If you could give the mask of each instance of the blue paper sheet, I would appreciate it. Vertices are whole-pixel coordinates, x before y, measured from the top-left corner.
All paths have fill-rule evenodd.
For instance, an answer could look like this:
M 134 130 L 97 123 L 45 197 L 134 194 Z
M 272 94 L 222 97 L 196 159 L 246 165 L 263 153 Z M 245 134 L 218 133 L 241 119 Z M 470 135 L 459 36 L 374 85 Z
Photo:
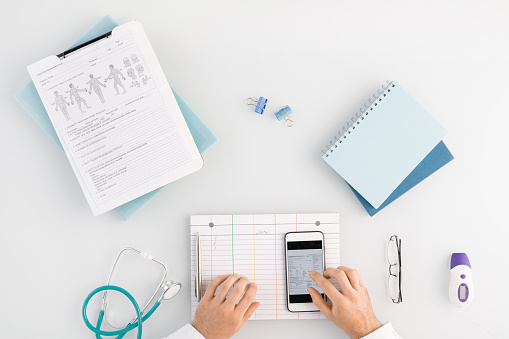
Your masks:
M 31 81 L 14 95 L 16 99 L 37 123 L 51 138 L 61 149 L 63 149 L 33 82 Z M 211 131 L 177 92 L 172 88 L 174 95 L 188 126 L 198 148 L 201 154 L 205 151 L 217 141 L 216 137 Z M 125 220 L 129 219 L 132 216 L 150 201 L 163 187 L 153 191 L 116 208 L 117 213 Z M 105 33 L 109 32 L 118 25 L 110 16 L 106 16 L 73 44 L 70 48 L 79 45 Z
M 370 216 L 374 215 L 405 193 L 425 179 L 449 162 L 454 159 L 454 157 L 446 146 L 442 140 L 421 162 L 393 192 L 381 205 L 379 208 L 375 208 L 365 199 L 351 186 L 350 187 Z

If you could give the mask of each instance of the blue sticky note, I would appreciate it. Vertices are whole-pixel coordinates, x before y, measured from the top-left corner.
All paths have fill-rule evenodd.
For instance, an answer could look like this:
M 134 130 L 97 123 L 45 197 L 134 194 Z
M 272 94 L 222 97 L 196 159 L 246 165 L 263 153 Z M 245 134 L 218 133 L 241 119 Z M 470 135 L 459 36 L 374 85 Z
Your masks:
M 16 99 L 37 123 L 61 149 L 63 149 L 47 113 L 35 87 L 34 83 L 31 81 L 14 95 Z M 212 132 L 198 116 L 194 111 L 172 87 L 174 95 L 192 135 L 201 154 L 217 141 L 217 137 Z M 125 220 L 129 219 L 133 215 L 149 202 L 163 187 L 161 187 L 116 208 L 117 213 Z M 110 16 L 106 16 L 73 44 L 70 48 L 74 47 L 113 30 L 118 25 Z
M 379 208 L 375 208 L 365 199 L 351 186 L 350 187 L 370 216 L 374 215 L 397 199 L 412 188 L 428 177 L 449 162 L 454 159 L 454 157 L 446 146 L 442 140 L 435 147 L 419 164 L 393 192 L 380 206 Z

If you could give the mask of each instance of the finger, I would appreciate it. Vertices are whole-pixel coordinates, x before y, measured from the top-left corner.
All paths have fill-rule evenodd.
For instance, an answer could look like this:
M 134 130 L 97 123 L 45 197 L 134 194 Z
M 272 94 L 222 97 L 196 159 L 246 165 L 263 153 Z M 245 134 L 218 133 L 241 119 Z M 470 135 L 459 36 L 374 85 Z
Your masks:
M 328 268 L 324 273 L 326 276 L 334 278 L 337 282 L 340 288 L 340 293 L 344 294 L 348 294 L 354 291 L 354 290 L 347 276 L 345 271 L 333 268 Z
M 232 287 L 241 277 L 239 274 L 232 274 L 222 283 L 218 291 L 215 296 L 215 299 L 221 303 L 225 300 L 228 293 Z
M 248 287 L 241 299 L 236 307 L 236 310 L 238 310 L 243 313 L 245 313 L 249 308 L 252 304 L 255 299 L 257 290 L 257 284 L 255 283 L 250 283 Z
M 322 275 L 317 272 L 318 271 L 313 270 L 311 271 L 310 272 L 310 276 L 332 301 L 339 301 L 339 300 L 342 296 L 341 294 L 331 282 Z
M 357 270 L 344 266 L 340 266 L 336 269 L 341 270 L 343 270 L 346 274 L 353 288 L 357 290 L 361 289 L 363 286 L 362 280 Z
M 323 298 L 321 294 L 315 289 L 312 287 L 308 287 L 307 289 L 309 293 L 311 296 L 313 304 L 328 318 L 330 316 L 331 312 L 331 308 L 332 306 L 327 303 Z
M 214 296 L 214 294 L 218 286 L 224 282 L 228 277 L 230 275 L 223 275 L 216 277 L 208 286 L 202 299 L 209 300 L 211 300 Z
M 237 282 L 233 288 L 232 291 L 228 297 L 227 296 L 226 304 L 230 305 L 231 307 L 235 307 L 240 298 L 244 293 L 249 282 L 248 278 L 244 277 L 241 277 Z
M 261 305 L 259 302 L 255 302 L 250 305 L 248 309 L 245 313 L 242 319 L 241 327 L 248 319 L 249 319 L 257 308 Z

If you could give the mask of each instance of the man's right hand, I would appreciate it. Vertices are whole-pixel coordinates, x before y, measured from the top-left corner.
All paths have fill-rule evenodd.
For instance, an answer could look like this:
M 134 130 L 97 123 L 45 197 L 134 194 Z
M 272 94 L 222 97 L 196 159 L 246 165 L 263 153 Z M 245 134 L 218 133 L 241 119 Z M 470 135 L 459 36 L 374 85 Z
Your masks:
M 314 270 L 310 272 L 310 276 L 324 292 L 332 304 L 327 303 L 316 289 L 308 286 L 308 292 L 311 294 L 313 302 L 325 316 L 337 326 L 348 334 L 353 339 L 359 339 L 373 332 L 382 326 L 376 317 L 372 308 L 367 290 L 362 281 L 360 276 L 356 270 L 342 266 L 335 269 L 330 267 L 325 271 L 323 276 Z M 335 278 L 341 290 L 338 290 L 328 279 Z
M 257 287 L 255 283 L 250 284 L 248 279 L 237 274 L 231 275 L 222 275 L 213 280 L 209 285 L 197 308 L 193 321 L 192 326 L 207 339 L 227 339 L 234 335 L 244 324 L 258 307 L 260 306 L 260 302 L 253 302 L 255 298 Z M 219 290 L 215 293 L 218 286 Z M 232 292 L 227 296 L 230 290 Z

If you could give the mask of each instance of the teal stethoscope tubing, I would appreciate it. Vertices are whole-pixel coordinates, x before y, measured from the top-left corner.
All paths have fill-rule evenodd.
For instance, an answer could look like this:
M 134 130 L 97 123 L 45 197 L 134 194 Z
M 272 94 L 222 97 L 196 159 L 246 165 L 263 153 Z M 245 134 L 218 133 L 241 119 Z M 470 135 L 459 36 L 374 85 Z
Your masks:
M 139 305 L 131 294 L 121 287 L 110 285 L 95 288 L 87 297 L 84 302 L 82 309 L 82 317 L 87 327 L 96 334 L 96 338 L 102 338 L 101 335 L 112 336 L 118 335 L 116 339 L 120 339 L 131 330 L 137 328 L 137 339 L 142 339 L 142 323 L 151 316 L 154 311 L 159 307 L 161 301 L 157 301 L 152 307 L 147 314 L 142 317 Z M 104 331 L 100 329 L 104 315 L 104 309 L 100 311 L 96 327 L 93 326 L 88 319 L 87 312 L 88 303 L 95 294 L 107 290 L 112 290 L 117 291 L 125 295 L 130 301 L 134 307 L 137 315 L 137 322 L 130 324 L 123 329 L 115 331 Z

